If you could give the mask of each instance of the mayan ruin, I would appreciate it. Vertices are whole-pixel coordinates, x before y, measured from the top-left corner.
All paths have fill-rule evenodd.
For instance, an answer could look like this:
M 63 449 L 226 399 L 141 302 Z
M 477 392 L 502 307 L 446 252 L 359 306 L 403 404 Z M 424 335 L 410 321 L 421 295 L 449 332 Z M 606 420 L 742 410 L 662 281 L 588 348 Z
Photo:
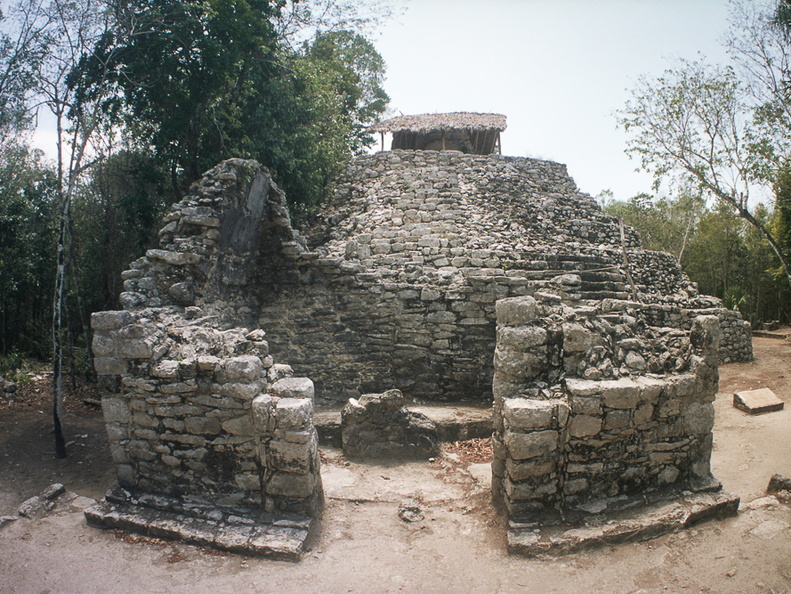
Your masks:
M 179 514 L 204 525 L 205 535 L 193 526 L 187 539 L 219 548 L 298 558 L 313 518 L 320 516 L 322 489 L 314 411 L 344 408 L 341 425 L 343 451 L 358 458 L 429 457 L 439 452 L 434 424 L 403 407 L 411 403 L 493 403 L 493 498 L 511 521 L 512 551 L 531 551 L 519 529 L 591 514 L 590 510 L 656 494 L 717 491 L 721 485 L 709 472 L 718 363 L 751 360 L 750 325 L 714 298 L 701 295 L 669 255 L 641 249 L 635 231 L 604 215 L 591 197 L 579 191 L 560 163 L 497 155 L 490 137 L 460 150 L 393 149 L 355 158 L 337 180 L 334 202 L 301 231 L 292 228 L 286 198 L 259 164 L 231 159 L 207 172 L 165 218 L 158 245 L 124 272 L 123 311 L 97 313 L 92 316 L 96 369 L 108 391 L 102 403 L 120 488 L 87 515 L 91 522 L 180 538 Z M 475 139 L 476 128 L 453 130 L 453 124 L 500 131 L 504 116 L 443 114 L 399 121 L 393 143 L 402 146 L 410 125 L 412 145 Z M 696 518 L 734 513 L 739 498 L 706 495 Z M 210 514 L 213 505 L 224 514 L 259 518 L 254 526 L 238 526 Z

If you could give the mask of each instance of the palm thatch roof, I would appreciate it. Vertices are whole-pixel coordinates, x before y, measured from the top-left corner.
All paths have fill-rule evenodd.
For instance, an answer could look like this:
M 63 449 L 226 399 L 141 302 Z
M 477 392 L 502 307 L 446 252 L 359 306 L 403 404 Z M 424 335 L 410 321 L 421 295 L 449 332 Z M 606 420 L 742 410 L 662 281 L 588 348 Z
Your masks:
M 494 130 L 503 131 L 506 127 L 506 116 L 500 114 L 461 112 L 451 112 L 453 113 L 411 115 L 394 117 L 375 124 L 368 129 L 372 132 L 387 132 L 394 133 L 407 132 L 424 134 L 428 133 L 464 129 L 476 131 Z

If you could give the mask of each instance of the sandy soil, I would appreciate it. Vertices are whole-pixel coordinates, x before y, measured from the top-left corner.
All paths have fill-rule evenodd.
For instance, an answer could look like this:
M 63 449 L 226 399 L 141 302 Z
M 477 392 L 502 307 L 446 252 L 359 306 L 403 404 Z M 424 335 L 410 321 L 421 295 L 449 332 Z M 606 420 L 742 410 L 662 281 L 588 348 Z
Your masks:
M 9 592 L 429 592 L 791 592 L 791 506 L 761 500 L 771 474 L 778 472 L 791 477 L 791 342 L 767 338 L 755 338 L 755 362 L 722 366 L 713 458 L 714 473 L 729 490 L 743 497 L 740 516 L 649 541 L 596 550 L 554 559 L 528 559 L 506 555 L 503 522 L 489 506 L 487 450 L 481 441 L 450 448 L 434 462 L 380 466 L 348 463 L 337 450 L 323 450 L 327 502 L 320 533 L 305 558 L 296 564 L 220 554 L 176 543 L 157 542 L 88 528 L 80 511 L 86 500 L 79 498 L 35 520 L 19 519 L 0 529 L 0 593 Z M 100 497 L 114 479 L 99 411 L 71 402 L 66 420 L 70 437 L 69 458 L 59 461 L 52 458 L 50 419 L 44 387 L 22 405 L 0 406 L 0 515 L 13 514 L 20 503 L 53 482 L 62 482 L 71 491 L 90 498 Z M 783 411 L 752 417 L 731 407 L 732 391 L 769 386 L 787 405 Z M 407 523 L 398 516 L 399 505 L 409 499 L 419 502 L 424 519 Z

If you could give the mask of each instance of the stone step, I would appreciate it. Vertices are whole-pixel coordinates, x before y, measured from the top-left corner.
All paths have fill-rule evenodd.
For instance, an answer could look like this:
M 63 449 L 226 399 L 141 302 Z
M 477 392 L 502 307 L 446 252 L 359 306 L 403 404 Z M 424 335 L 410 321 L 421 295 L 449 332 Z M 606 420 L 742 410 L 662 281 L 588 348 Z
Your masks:
M 507 534 L 507 545 L 509 553 L 529 556 L 548 555 L 561 555 L 588 549 L 628 542 L 648 540 L 670 532 L 675 532 L 703 521 L 734 516 L 738 513 L 739 497 L 727 492 L 700 492 L 696 493 L 683 493 L 673 497 L 631 507 L 628 511 L 614 514 L 600 513 L 592 514 L 587 521 L 548 527 L 531 523 L 525 526 L 511 521 Z
M 451 404 L 411 405 L 407 406 L 408 410 L 424 414 L 437 425 L 438 439 L 444 442 L 449 442 L 477 438 L 487 438 L 491 436 L 493 428 L 491 403 L 453 403 Z M 336 447 L 341 447 L 341 405 L 316 408 L 314 415 L 314 423 L 316 427 L 321 445 Z
M 315 523 L 311 518 L 289 514 L 269 514 L 260 510 L 246 508 L 230 509 L 196 503 L 159 495 L 143 494 L 136 496 L 121 488 L 109 490 L 104 500 L 84 511 L 87 522 L 94 527 L 116 529 L 161 539 L 182 541 L 189 544 L 243 554 L 289 561 L 299 561 L 305 551 L 305 543 Z

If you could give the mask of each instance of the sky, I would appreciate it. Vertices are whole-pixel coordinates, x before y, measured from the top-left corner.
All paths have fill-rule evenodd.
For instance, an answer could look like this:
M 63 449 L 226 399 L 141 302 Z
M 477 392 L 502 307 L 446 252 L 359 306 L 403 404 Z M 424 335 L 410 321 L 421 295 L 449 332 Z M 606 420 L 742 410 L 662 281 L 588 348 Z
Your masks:
M 396 5 L 406 10 L 385 23 L 374 43 L 388 65 L 385 85 L 395 115 L 468 111 L 506 114 L 509 127 L 501 135 L 503 154 L 541 158 L 565 163 L 581 191 L 595 196 L 604 190 L 612 190 L 616 199 L 625 200 L 641 192 L 651 192 L 651 175 L 634 171 L 638 164 L 625 154 L 627 135 L 616 126 L 615 112 L 623 108 L 639 76 L 657 77 L 679 57 L 693 59 L 702 55 L 712 62 L 725 62 L 728 58 L 721 42 L 728 28 L 729 3 L 725 0 L 400 0 Z

